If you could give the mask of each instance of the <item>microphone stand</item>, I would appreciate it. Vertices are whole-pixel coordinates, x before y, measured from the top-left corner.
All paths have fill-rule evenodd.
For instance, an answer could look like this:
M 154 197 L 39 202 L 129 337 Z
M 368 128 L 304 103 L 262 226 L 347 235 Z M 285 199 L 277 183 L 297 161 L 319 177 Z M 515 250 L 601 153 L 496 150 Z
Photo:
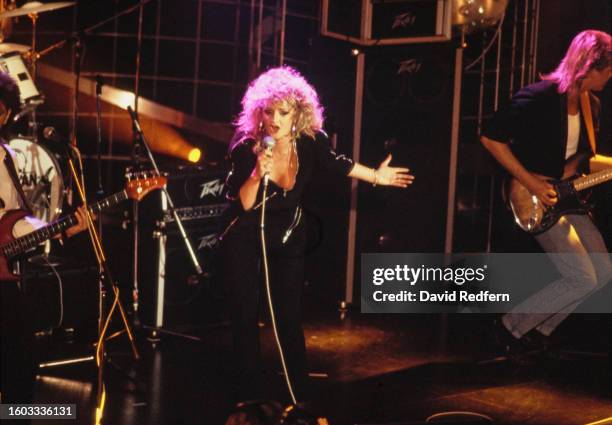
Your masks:
M 140 236 L 139 217 L 139 202 L 133 202 L 132 207 L 133 265 L 132 288 L 133 321 L 136 327 L 141 327 L 139 315 L 139 241 Z M 140 78 L 143 23 L 144 4 L 139 2 L 138 8 L 139 12 L 138 17 L 136 58 L 135 63 L 134 95 L 134 104 L 136 111 L 138 111 Z M 142 137 L 133 124 L 133 130 L 134 142 L 132 151 L 134 166 L 138 169 L 140 168 L 141 146 Z
M 175 205 L 171 196 L 168 191 L 165 185 L 162 190 L 168 205 L 176 223 L 186 248 L 189 254 L 194 267 L 198 275 L 203 275 L 203 270 L 185 230 L 182 220 L 175 209 Z M 136 112 L 128 105 L 127 110 L 130 115 L 133 125 L 134 130 L 144 149 L 156 174 L 161 175 L 159 168 L 140 125 Z M 188 335 L 184 335 L 174 332 L 168 331 L 164 331 L 157 326 L 150 327 L 153 331 L 153 339 L 157 338 L 156 332 L 165 332 L 172 335 L 181 336 L 195 340 L 199 340 L 199 338 Z M 165 295 L 157 293 L 158 299 Z
M 103 81 L 101 76 L 97 74 L 96 79 L 96 122 L 97 132 L 96 136 L 97 158 L 97 174 L 98 186 L 96 196 L 97 194 L 98 199 L 102 199 L 104 196 L 104 190 L 102 180 L 102 167 L 101 160 L 102 138 L 102 131 L 101 108 L 101 96 Z
M 132 309 L 134 325 L 138 328 L 140 327 L 139 310 L 139 286 L 138 282 L 139 276 L 139 239 L 140 235 L 139 212 L 139 203 L 135 201 L 132 201 L 132 234 L 133 254 L 132 262 L 133 266 L 132 285 Z M 140 171 L 141 167 L 141 143 L 142 139 L 140 133 L 139 133 L 133 123 L 133 138 L 132 161 L 132 166 L 127 168 L 136 171 Z
M 154 0 L 142 0 L 131 7 L 119 12 L 114 15 L 95 24 L 80 31 L 79 34 L 89 35 L 99 28 L 102 27 L 108 23 L 113 21 L 132 12 L 137 9 L 153 1 Z M 53 51 L 62 47 L 71 41 L 74 37 L 72 36 L 65 39 L 61 40 L 54 44 L 38 52 L 37 60 Z
M 102 165 L 101 160 L 102 138 L 101 102 L 101 95 L 103 82 L 101 76 L 97 74 L 96 79 L 96 124 L 97 130 L 96 139 L 97 159 L 96 157 L 97 175 L 97 184 L 96 199 L 100 200 L 104 198 L 105 193 L 102 181 Z M 98 220 L 98 232 L 101 239 L 103 229 L 102 224 L 102 220 Z
M 140 355 L 136 346 L 134 336 L 120 299 L 120 290 L 111 273 L 102 244 L 100 237 L 93 222 L 84 187 L 84 177 L 82 171 L 81 155 L 77 147 L 72 148 L 79 164 L 79 172 L 75 166 L 72 156 L 68 154 L 68 164 L 75 187 L 85 209 L 85 216 L 92 246 L 98 263 L 99 273 L 99 295 L 98 340 L 95 346 L 95 355 L 73 359 L 69 359 L 41 364 L 40 367 L 51 367 L 82 362 L 91 360 L 95 360 L 98 369 L 97 382 L 95 424 L 100 425 L 106 401 L 106 391 L 104 381 L 104 363 L 109 360 L 106 355 L 106 341 L 126 332 L 134 360 L 140 360 Z M 118 309 L 124 329 L 107 337 L 109 326 L 113 315 Z M 110 309 L 106 310 L 105 306 L 107 295 L 107 288 L 104 281 L 112 291 L 114 296 Z
M 70 38 L 74 41 L 73 49 L 74 53 L 75 81 L 75 90 L 73 106 L 73 112 L 72 129 L 70 137 L 72 146 L 77 146 L 77 134 L 78 112 L 79 89 L 84 47 L 83 41 L 80 32 Z
M 166 186 L 162 190 L 166 197 L 167 201 L 180 232 L 186 247 L 190 255 L 193 265 L 198 275 L 204 274 L 196 255 L 185 231 L 182 221 L 175 208 L 172 198 L 168 192 Z M 135 129 L 151 163 L 155 172 L 160 176 L 160 171 L 158 166 L 143 132 L 136 114 L 132 108 L 129 105 L 127 108 L 133 123 Z

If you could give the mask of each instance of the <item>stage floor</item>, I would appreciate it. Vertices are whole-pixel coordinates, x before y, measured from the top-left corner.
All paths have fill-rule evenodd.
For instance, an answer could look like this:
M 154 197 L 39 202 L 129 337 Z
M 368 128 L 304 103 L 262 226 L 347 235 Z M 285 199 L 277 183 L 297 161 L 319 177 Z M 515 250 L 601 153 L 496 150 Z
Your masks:
M 573 316 L 560 330 L 566 336 L 558 341 L 567 350 L 557 357 L 522 366 L 497 358 L 489 333 L 490 317 L 482 315 L 413 315 L 379 316 L 350 313 L 343 319 L 331 309 L 314 313 L 312 309 L 304 321 L 313 389 L 312 407 L 315 411 L 328 417 L 331 424 L 400 424 L 419 423 L 432 414 L 443 411 L 472 411 L 489 415 L 498 424 L 579 425 L 612 423 L 612 362 L 609 354 L 610 316 Z M 161 341 L 153 344 L 147 340 L 145 331 L 139 332 L 138 343 L 142 357 L 138 362 L 133 361 L 125 337 L 120 337 L 108 344 L 109 360 L 106 367 L 105 382 L 107 395 L 104 419 L 105 424 L 223 424 L 233 402 L 228 378 L 231 336 L 227 322 L 214 326 L 189 331 L 202 340 L 198 341 L 172 336 L 162 336 Z M 92 424 L 95 405 L 96 373 L 93 362 L 41 370 L 36 384 L 35 401 L 41 403 L 77 403 L 77 421 L 64 421 L 71 424 Z M 286 403 L 288 399 L 278 364 L 270 326 L 264 325 L 262 329 L 268 396 Z M 77 355 L 78 345 L 55 341 L 53 345 Z M 49 338 L 38 341 L 40 352 L 49 352 Z

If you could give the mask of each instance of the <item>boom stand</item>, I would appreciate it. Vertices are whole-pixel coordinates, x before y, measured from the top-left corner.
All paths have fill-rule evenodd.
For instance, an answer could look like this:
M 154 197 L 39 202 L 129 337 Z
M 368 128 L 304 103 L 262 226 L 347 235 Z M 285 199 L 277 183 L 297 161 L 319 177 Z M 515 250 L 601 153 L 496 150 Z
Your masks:
M 176 223 L 197 274 L 201 276 L 203 272 L 191 243 L 186 233 L 183 223 L 176 210 L 172 198 L 168 192 L 167 188 L 164 186 L 162 195 L 171 210 Z M 133 127 L 137 133 L 141 143 L 144 148 L 156 174 L 160 176 L 160 171 L 135 113 L 131 106 L 126 107 L 133 122 Z M 194 336 L 171 331 L 162 328 L 162 323 L 161 319 L 163 312 L 158 310 L 156 314 L 157 318 L 156 322 L 156 326 L 143 326 L 151 331 L 151 340 L 155 341 L 159 339 L 158 334 L 163 333 L 174 336 L 177 336 L 196 341 L 202 340 Z M 160 296 L 163 300 L 164 292 L 164 285 L 159 285 L 157 294 L 158 302 L 157 302 L 159 308 Z

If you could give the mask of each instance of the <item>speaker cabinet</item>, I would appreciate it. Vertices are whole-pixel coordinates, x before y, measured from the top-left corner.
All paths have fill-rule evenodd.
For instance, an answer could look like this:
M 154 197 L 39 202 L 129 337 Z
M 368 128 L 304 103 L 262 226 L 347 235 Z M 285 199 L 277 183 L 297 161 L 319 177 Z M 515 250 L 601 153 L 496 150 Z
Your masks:
M 454 47 L 449 43 L 432 46 L 387 46 L 366 52 L 362 123 L 361 162 L 375 167 L 389 154 L 394 155 L 391 165 L 408 167 L 416 178 L 414 184 L 405 189 L 360 185 L 357 228 L 358 242 L 356 252 L 444 252 L 449 177 L 454 60 Z
M 165 195 L 161 192 L 153 198 L 157 210 L 156 219 L 151 228 L 143 232 L 140 262 L 143 266 L 146 283 L 141 292 L 141 319 L 146 325 L 175 328 L 196 327 L 218 321 L 222 315 L 222 292 L 215 272 L 214 257 L 222 214 L 228 206 L 224 196 L 226 169 L 204 170 L 198 167 L 190 167 L 169 172 L 167 188 L 175 206 L 173 213 Z M 187 247 L 176 222 L 174 212 L 181 220 L 188 238 L 204 273 L 203 275 L 198 275 Z M 148 205 L 149 211 L 153 211 L 153 205 Z
M 363 45 L 381 45 L 438 42 L 449 41 L 451 36 L 451 0 L 351 0 L 323 0 L 322 7 L 322 34 L 331 37 L 349 41 Z
M 155 325 L 167 327 L 198 326 L 212 323 L 220 320 L 223 315 L 223 293 L 215 267 L 215 254 L 218 243 L 219 219 L 215 217 L 190 220 L 186 222 L 186 231 L 204 273 L 203 277 L 197 275 L 183 239 L 175 223 L 167 224 L 164 229 L 159 232 L 157 243 L 158 247 L 157 258 L 158 269 L 155 320 Z

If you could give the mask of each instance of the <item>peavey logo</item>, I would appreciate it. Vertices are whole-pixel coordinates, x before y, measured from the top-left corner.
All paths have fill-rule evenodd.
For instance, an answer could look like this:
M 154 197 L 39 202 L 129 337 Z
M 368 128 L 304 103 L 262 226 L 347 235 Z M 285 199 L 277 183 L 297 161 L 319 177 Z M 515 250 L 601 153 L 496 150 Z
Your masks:
M 392 29 L 403 28 L 407 27 L 411 25 L 414 25 L 416 21 L 416 16 L 409 12 L 395 16 L 394 21 L 392 25 Z
M 401 62 L 397 73 L 400 74 L 406 73 L 411 75 L 417 73 L 420 69 L 422 65 L 423 64 L 416 59 L 408 59 Z
M 198 250 L 205 248 L 211 248 L 215 247 L 218 243 L 219 242 L 216 234 L 212 234 L 204 236 L 198 240 L 200 240 L 200 242 L 197 249 Z
M 220 196 L 222 193 L 224 188 L 224 184 L 222 183 L 221 179 L 216 179 L 205 183 L 201 185 L 202 191 L 201 189 L 200 198 L 201 199 L 208 195 L 216 196 Z

